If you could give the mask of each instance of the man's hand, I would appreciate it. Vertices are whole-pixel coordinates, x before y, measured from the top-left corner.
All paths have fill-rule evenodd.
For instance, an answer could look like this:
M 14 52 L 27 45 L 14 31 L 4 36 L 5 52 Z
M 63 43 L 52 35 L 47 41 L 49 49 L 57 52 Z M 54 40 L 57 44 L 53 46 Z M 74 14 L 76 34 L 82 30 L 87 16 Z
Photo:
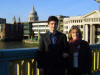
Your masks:
M 44 72 L 44 69 L 42 68 L 39 69 L 40 72 Z
M 41 68 L 39 70 L 40 75 L 44 75 L 44 70 L 45 69 Z
M 63 53 L 63 58 L 66 58 L 70 55 L 68 53 Z
M 87 73 L 86 73 L 86 75 L 91 75 Z

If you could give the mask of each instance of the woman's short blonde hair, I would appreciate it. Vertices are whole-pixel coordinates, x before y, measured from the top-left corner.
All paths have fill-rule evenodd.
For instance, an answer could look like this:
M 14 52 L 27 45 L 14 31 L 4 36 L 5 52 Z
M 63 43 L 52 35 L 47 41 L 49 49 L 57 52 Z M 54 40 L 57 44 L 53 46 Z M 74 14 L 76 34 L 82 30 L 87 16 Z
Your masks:
M 72 30 L 74 30 L 74 29 L 78 31 L 79 35 L 79 38 L 82 39 L 82 34 L 79 28 L 77 27 L 79 26 L 72 26 L 69 32 L 68 37 L 69 40 L 72 40 Z

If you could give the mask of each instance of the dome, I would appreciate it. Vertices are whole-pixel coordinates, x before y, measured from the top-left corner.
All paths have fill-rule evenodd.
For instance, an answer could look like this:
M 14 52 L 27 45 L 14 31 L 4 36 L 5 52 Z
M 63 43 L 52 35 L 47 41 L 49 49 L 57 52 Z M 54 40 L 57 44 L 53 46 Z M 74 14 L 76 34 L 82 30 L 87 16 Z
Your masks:
M 30 15 L 33 15 L 33 17 L 36 13 L 35 8 L 34 10 L 34 5 L 32 8 L 32 12 L 31 10 Z
M 35 10 L 33 5 L 32 10 L 29 15 L 28 18 L 28 22 L 34 22 L 38 20 L 37 12 Z

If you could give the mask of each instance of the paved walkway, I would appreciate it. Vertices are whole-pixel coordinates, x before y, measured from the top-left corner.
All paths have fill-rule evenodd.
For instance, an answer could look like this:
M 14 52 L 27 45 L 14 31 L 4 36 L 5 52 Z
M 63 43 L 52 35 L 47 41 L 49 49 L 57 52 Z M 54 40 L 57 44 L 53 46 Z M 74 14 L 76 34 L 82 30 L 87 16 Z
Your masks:
M 100 71 L 93 74 L 94 75 L 100 75 Z

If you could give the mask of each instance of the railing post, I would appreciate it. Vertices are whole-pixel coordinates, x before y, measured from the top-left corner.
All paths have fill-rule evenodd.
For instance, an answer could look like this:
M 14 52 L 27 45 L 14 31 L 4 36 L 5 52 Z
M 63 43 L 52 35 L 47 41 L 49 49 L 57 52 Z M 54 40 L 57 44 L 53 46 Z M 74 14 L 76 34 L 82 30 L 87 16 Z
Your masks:
M 36 65 L 32 63 L 34 62 L 32 61 L 34 58 L 37 52 L 37 48 L 32 49 L 34 48 L 24 48 L 22 49 L 14 49 L 0 50 L 0 75 L 36 75 L 36 69 L 35 71 L 36 67 L 34 68 L 33 69 L 33 65 Z
M 37 63 L 35 59 L 34 60 L 33 64 L 34 62 L 33 67 L 34 69 L 33 70 L 34 74 L 32 75 L 37 75 Z
M 9 65 L 10 67 L 9 62 L 10 61 L 4 60 L 1 61 L 0 59 L 0 75 L 10 75 L 10 72 Z

